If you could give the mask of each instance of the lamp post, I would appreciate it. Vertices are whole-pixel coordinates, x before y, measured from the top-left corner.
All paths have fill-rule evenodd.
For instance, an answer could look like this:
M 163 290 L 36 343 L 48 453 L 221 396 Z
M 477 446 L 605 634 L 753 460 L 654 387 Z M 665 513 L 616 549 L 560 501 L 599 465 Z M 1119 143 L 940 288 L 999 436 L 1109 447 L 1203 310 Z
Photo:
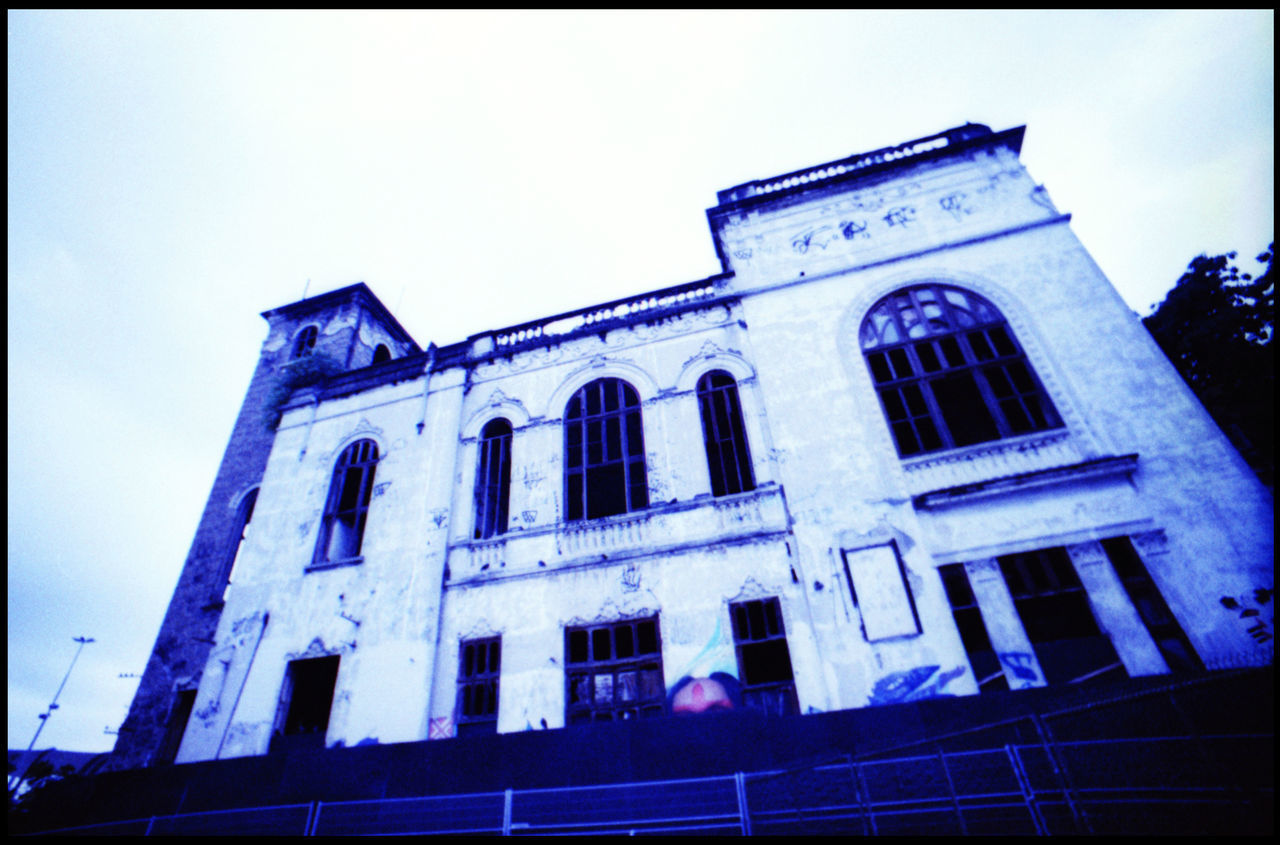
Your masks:
M 84 646 L 95 641 L 93 638 L 79 637 L 73 637 L 73 641 L 78 642 L 79 646 L 63 679 L 46 711 L 38 716 L 40 722 L 23 759 L 25 761 L 34 747 L 40 733 L 54 710 L 58 709 L 57 700 L 69 678 L 72 670 Z M 15 772 L 8 786 L 11 800 L 14 792 L 21 783 L 25 770 L 20 770 Z

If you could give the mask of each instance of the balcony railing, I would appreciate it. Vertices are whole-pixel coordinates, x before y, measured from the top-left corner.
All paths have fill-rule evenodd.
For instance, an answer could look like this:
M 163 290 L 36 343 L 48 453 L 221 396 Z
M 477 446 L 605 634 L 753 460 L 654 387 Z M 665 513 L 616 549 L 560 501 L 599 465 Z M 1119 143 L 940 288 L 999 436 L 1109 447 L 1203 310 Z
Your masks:
M 594 331 L 656 317 L 714 297 L 717 282 L 722 276 L 714 276 L 627 298 L 599 304 L 474 336 L 470 339 L 474 348 L 490 347 L 491 351 L 507 352 L 519 347 L 538 344 L 564 338 L 578 332 Z
M 722 204 L 767 194 L 801 185 L 811 184 L 877 165 L 893 162 L 946 147 L 978 136 L 991 134 L 991 130 L 985 126 L 971 124 L 894 146 L 852 156 L 815 167 L 789 173 L 771 179 L 749 182 L 718 193 L 718 200 Z
M 535 571 L 626 556 L 637 556 L 726 541 L 739 537 L 786 530 L 787 522 L 781 487 L 767 483 L 752 491 L 718 498 L 705 495 L 687 501 L 659 504 L 644 510 L 595 519 L 516 529 L 497 537 L 455 543 L 450 550 L 450 582 L 458 582 L 495 576 L 499 571 L 511 574 Z

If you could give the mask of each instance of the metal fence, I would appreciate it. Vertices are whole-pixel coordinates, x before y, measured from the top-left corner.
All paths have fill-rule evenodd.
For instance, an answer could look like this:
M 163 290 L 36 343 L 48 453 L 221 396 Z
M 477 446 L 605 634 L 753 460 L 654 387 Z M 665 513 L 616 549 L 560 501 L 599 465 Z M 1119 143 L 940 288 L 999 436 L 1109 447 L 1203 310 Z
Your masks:
M 324 802 L 162 816 L 50 831 L 60 835 L 233 835 L 578 834 L 859 834 L 863 835 L 1269 833 L 1273 826 L 1273 735 L 1200 735 L 1064 742 L 1045 738 L 1041 742 L 961 751 L 942 751 L 871 760 L 852 759 L 788 769 L 693 779 L 376 800 Z

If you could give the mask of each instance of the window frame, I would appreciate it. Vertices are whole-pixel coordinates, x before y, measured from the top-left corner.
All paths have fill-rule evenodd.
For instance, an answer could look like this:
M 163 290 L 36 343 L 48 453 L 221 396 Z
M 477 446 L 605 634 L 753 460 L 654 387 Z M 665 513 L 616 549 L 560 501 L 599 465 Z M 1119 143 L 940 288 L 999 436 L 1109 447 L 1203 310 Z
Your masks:
M 459 644 L 459 666 L 457 675 L 454 723 L 457 736 L 496 733 L 500 703 L 501 635 L 490 637 L 462 640 Z M 477 668 L 482 659 L 484 664 L 483 669 Z M 484 705 L 477 709 L 477 703 Z
M 476 474 L 473 493 L 473 540 L 489 539 L 506 533 L 509 528 L 509 509 L 511 470 L 511 461 L 514 433 L 513 425 L 504 418 L 499 417 L 489 421 L 483 428 L 477 442 L 478 453 Z
M 319 328 L 314 324 L 310 324 L 298 330 L 294 336 L 291 351 L 290 360 L 295 361 L 307 357 L 313 353 L 318 340 Z
M 740 394 L 737 382 L 731 374 L 723 370 L 712 370 L 702 375 L 697 382 L 695 391 L 698 401 L 712 494 L 717 497 L 752 491 L 756 486 L 750 450 L 742 413 Z
M 664 715 L 666 708 L 666 691 L 659 615 L 577 626 L 566 626 L 564 642 L 565 690 L 565 725 L 646 718 Z M 634 679 L 634 699 L 625 699 L 619 693 L 627 686 L 619 680 L 630 673 Z M 609 676 L 608 702 L 603 701 L 597 679 Z M 651 626 L 651 649 L 642 651 L 642 632 Z M 600 656 L 599 644 L 607 638 L 609 656 Z M 624 641 L 630 644 L 630 655 L 616 656 L 626 650 L 620 646 Z M 584 650 L 575 646 L 575 641 L 580 635 Z M 574 659 L 580 653 L 587 659 Z M 625 630 L 628 637 L 618 636 Z
M 728 607 L 739 674 L 740 695 L 743 707 L 774 715 L 797 715 L 799 711 L 793 664 L 790 657 L 785 625 L 779 598 L 775 596 L 729 603 Z M 754 655 L 778 652 L 759 659 L 767 662 L 785 658 L 788 678 L 756 681 L 748 677 L 748 668 L 759 664 Z M 751 612 L 758 609 L 758 615 Z
M 859 345 L 899 457 L 905 458 L 987 443 L 1064 427 L 1060 414 L 1004 316 L 992 303 L 974 292 L 951 285 L 933 282 L 900 288 L 884 296 L 870 308 L 859 329 Z
M 365 437 L 346 446 L 335 463 L 311 568 L 319 568 L 360 562 L 363 558 L 363 543 L 380 453 L 377 442 Z M 335 525 L 347 525 L 348 539 L 344 541 L 355 548 L 353 553 L 342 557 L 332 557 L 335 538 Z M 344 502 L 350 493 L 354 493 L 354 503 L 349 505 Z M 359 473 L 354 485 L 348 480 L 351 473 Z M 354 540 L 350 540 L 350 534 L 354 534 Z
M 649 507 L 649 497 L 641 402 L 634 386 L 620 378 L 606 377 L 591 381 L 578 389 L 566 404 L 564 419 L 564 476 L 565 522 L 596 519 L 644 510 Z M 593 447 L 598 447 L 598 458 L 593 458 Z

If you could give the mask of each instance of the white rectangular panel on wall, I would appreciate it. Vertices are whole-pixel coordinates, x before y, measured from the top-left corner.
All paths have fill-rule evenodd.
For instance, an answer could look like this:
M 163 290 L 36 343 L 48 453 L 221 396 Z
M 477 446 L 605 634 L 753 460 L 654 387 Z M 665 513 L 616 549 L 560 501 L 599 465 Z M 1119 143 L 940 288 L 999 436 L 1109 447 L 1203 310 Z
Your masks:
M 870 642 L 902 636 L 920 634 L 920 628 L 912 597 L 894 543 L 857 549 L 846 549 L 842 551 L 855 602 L 860 610 L 865 638 Z

